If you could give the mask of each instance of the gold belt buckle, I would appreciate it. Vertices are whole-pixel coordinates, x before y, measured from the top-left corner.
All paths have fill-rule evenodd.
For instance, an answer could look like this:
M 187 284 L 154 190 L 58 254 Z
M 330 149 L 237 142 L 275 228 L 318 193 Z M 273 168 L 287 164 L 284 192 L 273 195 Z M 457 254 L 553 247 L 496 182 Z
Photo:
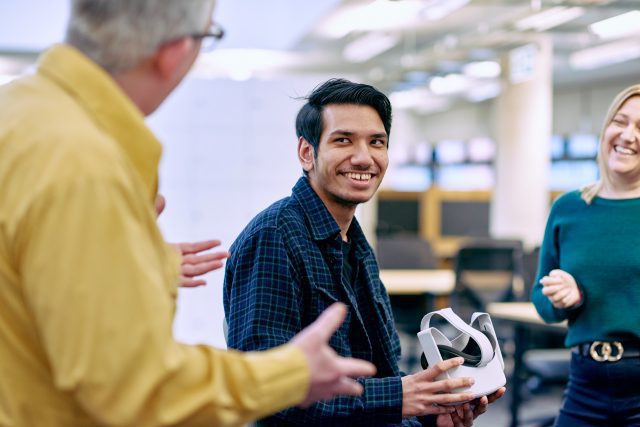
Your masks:
M 617 341 L 611 342 L 594 341 L 591 345 L 589 351 L 590 355 L 595 361 L 602 362 L 608 361 L 613 362 L 617 361 L 621 359 L 624 352 L 623 344 Z M 615 347 L 615 355 L 613 350 Z

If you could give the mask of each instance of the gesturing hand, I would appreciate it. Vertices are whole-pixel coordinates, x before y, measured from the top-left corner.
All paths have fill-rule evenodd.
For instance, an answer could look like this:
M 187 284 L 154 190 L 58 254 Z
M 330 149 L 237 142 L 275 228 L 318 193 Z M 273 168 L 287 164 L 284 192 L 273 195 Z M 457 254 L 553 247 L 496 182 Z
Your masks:
M 456 409 L 452 406 L 436 406 L 438 405 L 469 401 L 475 397 L 472 393 L 464 392 L 452 392 L 456 389 L 468 387 L 475 381 L 471 378 L 459 378 L 436 380 L 438 376 L 450 369 L 460 366 L 465 361 L 461 356 L 443 361 L 425 370 L 412 375 L 408 375 L 402 378 L 403 399 L 402 408 L 402 416 L 407 417 L 434 414 L 448 414 Z
M 202 252 L 215 248 L 222 243 L 218 240 L 208 240 L 196 242 L 171 244 L 178 252 L 182 258 L 181 264 L 180 287 L 194 287 L 206 285 L 206 280 L 197 277 L 220 268 L 223 266 L 223 260 L 229 257 L 229 251 L 220 251 L 202 254 Z M 158 193 L 154 203 L 154 208 L 157 216 L 160 216 L 166 206 L 166 199 L 162 194 Z
M 291 344 L 301 349 L 306 356 L 311 376 L 309 389 L 306 397 L 300 406 L 305 407 L 319 400 L 329 399 L 339 395 L 360 395 L 363 391 L 362 386 L 352 378 L 374 375 L 376 371 L 375 366 L 368 362 L 351 358 L 345 358 L 338 356 L 328 344 L 330 338 L 342 323 L 346 315 L 346 306 L 341 303 L 335 303 L 327 309 L 310 325 L 291 339 Z
M 182 256 L 181 269 L 180 286 L 185 287 L 195 287 L 205 285 L 206 281 L 198 277 L 217 269 L 223 267 L 223 260 L 229 257 L 229 252 L 224 250 L 201 254 L 203 252 L 221 245 L 220 240 L 208 240 L 199 242 L 187 243 L 179 243 L 174 245 Z
M 572 275 L 560 269 L 554 269 L 548 275 L 543 277 L 540 282 L 543 286 L 542 292 L 556 308 L 567 308 L 578 304 L 581 300 L 581 294 L 576 282 Z

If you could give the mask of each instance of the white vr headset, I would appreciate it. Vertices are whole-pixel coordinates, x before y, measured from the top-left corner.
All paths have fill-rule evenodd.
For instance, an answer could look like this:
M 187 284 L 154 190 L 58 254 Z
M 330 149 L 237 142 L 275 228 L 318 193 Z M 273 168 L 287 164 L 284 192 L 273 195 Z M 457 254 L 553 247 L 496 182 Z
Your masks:
M 440 375 L 437 379 L 444 379 L 468 377 L 474 378 L 475 382 L 471 387 L 454 390 L 458 392 L 472 392 L 475 398 L 490 394 L 506 384 L 503 358 L 497 340 L 495 331 L 488 313 L 474 313 L 469 324 L 465 323 L 450 307 L 427 314 L 423 317 L 418 337 L 429 367 L 454 357 L 463 357 L 465 360 L 463 365 L 449 370 Z M 435 327 L 430 327 L 431 318 L 436 315 L 442 317 L 460 333 L 451 340 Z

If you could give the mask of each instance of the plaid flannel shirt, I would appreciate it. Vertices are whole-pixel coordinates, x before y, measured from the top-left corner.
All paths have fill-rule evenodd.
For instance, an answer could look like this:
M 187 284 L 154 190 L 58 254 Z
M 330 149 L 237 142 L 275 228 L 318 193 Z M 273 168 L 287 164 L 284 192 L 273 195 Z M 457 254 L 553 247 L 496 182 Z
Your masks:
M 379 270 L 372 250 L 354 217 L 348 233 L 355 251 L 357 287 L 365 286 L 366 292 L 356 294 L 342 284 L 342 253 L 339 227 L 306 178 L 302 176 L 293 189 L 292 195 L 275 203 L 255 217 L 238 237 L 230 249 L 231 255 L 226 264 L 224 287 L 224 306 L 228 329 L 228 347 L 246 351 L 263 350 L 283 344 L 316 319 L 321 312 L 337 300 L 345 303 L 349 308 L 346 320 L 331 338 L 330 345 L 340 356 L 369 355 L 369 360 L 377 366 L 377 377 L 359 379 L 365 390 L 361 397 L 341 397 L 317 403 L 306 409 L 290 408 L 262 421 L 261 425 L 377 426 L 384 425 L 421 426 L 418 420 L 401 418 L 402 400 L 401 374 L 397 364 L 400 353 L 400 346 L 387 293 L 379 278 Z M 357 301 L 360 294 L 370 296 L 368 301 Z

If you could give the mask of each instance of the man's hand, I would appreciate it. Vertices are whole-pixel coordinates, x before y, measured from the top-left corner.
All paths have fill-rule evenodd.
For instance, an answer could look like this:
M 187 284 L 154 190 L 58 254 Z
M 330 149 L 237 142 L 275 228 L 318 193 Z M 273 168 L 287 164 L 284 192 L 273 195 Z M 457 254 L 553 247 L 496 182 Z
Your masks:
M 182 258 L 181 264 L 180 287 L 196 287 L 206 285 L 206 281 L 197 277 L 222 267 L 224 259 L 229 258 L 229 251 L 220 251 L 203 254 L 200 253 L 216 247 L 222 243 L 218 240 L 208 240 L 199 242 L 171 244 L 178 252 Z M 166 207 L 166 199 L 162 194 L 158 193 L 154 203 L 154 208 L 157 216 L 159 217 Z
M 548 275 L 543 277 L 540 282 L 543 286 L 542 292 L 556 308 L 567 308 L 579 304 L 581 300 L 581 294 L 576 282 L 572 275 L 562 270 L 554 269 Z
M 174 244 L 173 246 L 178 250 L 182 257 L 181 268 L 180 286 L 185 287 L 195 287 L 205 285 L 206 281 L 198 277 L 217 269 L 223 267 L 223 260 L 229 257 L 229 252 L 225 250 L 201 254 L 203 252 L 219 246 L 222 243 L 218 240 L 208 240 L 199 242 Z
M 310 385 L 305 399 L 299 406 L 306 407 L 319 400 L 330 399 L 338 395 L 351 395 L 356 396 L 362 394 L 363 390 L 360 384 L 351 378 L 375 375 L 376 369 L 374 365 L 365 361 L 349 358 L 339 357 L 328 344 L 330 338 L 342 323 L 346 315 L 346 308 L 344 304 L 335 303 L 322 313 L 317 320 L 293 337 L 290 343 L 301 349 L 306 357 L 310 372 Z
M 438 416 L 437 421 L 437 427 L 471 427 L 475 418 L 484 413 L 487 409 L 489 404 L 503 396 L 506 391 L 507 390 L 503 387 L 488 396 L 484 396 L 471 402 L 466 403 L 461 406 L 456 406 L 455 411 L 450 414 L 443 414 Z
M 447 370 L 460 366 L 465 361 L 462 357 L 446 360 L 415 374 L 402 377 L 403 400 L 402 407 L 402 416 L 407 417 L 434 414 L 449 414 L 456 410 L 453 406 L 436 406 L 438 405 L 469 401 L 475 397 L 472 393 L 464 392 L 460 393 L 451 391 L 460 388 L 470 387 L 475 381 L 471 378 L 460 378 L 440 380 L 435 379 Z

